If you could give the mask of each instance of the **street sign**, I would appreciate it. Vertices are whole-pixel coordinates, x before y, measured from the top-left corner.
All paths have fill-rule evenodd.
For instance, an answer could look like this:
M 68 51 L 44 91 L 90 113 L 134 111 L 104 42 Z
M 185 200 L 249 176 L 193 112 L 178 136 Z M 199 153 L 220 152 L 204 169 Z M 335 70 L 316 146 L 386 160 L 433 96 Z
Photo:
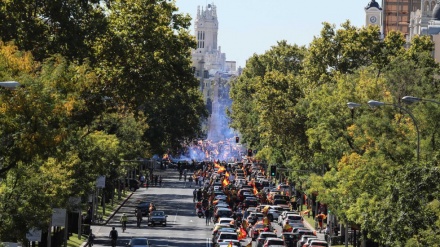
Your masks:
M 42 231 L 43 230 L 39 229 L 32 228 L 32 230 L 31 228 L 27 234 L 26 232 L 26 238 L 31 242 L 35 241 L 40 242 L 41 242 L 42 232 Z
M 53 209 L 52 220 L 52 226 L 59 226 L 64 227 L 66 224 L 66 209 L 62 208 L 55 208 Z
M 105 188 L 105 176 L 99 176 L 96 181 L 96 187 L 99 188 Z

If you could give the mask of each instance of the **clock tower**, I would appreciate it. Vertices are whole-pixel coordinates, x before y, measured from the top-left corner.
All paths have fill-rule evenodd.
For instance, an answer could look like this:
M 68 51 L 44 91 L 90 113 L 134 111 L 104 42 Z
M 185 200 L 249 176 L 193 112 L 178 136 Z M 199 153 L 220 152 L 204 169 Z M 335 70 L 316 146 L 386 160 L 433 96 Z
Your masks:
M 375 0 L 371 0 L 371 2 L 365 7 L 366 17 L 366 26 L 373 25 L 379 26 L 381 33 L 381 35 L 383 35 L 383 31 L 382 12 L 383 14 L 382 9 L 379 5 Z

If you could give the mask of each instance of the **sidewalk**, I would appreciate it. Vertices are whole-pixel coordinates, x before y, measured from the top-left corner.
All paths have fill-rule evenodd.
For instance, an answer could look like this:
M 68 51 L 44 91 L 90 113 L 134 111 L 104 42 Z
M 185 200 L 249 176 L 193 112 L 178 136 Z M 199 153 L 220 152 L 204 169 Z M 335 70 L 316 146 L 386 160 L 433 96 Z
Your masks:
M 114 216 L 122 206 L 126 203 L 128 199 L 130 199 L 133 194 L 133 192 L 130 192 L 120 205 L 116 208 L 112 212 L 109 216 L 103 223 L 95 224 L 91 225 L 92 232 L 98 232 L 99 228 L 102 226 L 107 224 Z M 84 247 L 87 243 L 87 241 L 84 241 L 80 246 L 80 247 Z

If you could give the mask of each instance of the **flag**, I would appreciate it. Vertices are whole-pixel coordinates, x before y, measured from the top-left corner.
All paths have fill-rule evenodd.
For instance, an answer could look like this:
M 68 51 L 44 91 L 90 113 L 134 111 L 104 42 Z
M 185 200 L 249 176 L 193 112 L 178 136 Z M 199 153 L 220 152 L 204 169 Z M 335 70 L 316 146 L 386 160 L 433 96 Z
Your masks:
M 228 171 L 226 171 L 225 176 L 227 179 L 228 179 L 230 175 Z
M 226 170 L 226 168 L 224 166 L 220 166 L 217 172 L 219 173 L 227 171 Z
M 223 179 L 222 183 L 223 187 L 225 187 L 229 185 L 229 180 L 227 179 Z
M 255 186 L 255 184 L 253 188 L 253 192 L 256 196 L 258 194 L 258 190 Z
M 231 240 L 227 247 L 233 247 L 232 241 Z
M 247 236 L 246 230 L 242 227 L 240 227 L 240 229 L 238 231 L 238 238 L 237 236 L 238 240 L 240 240 L 245 239 Z

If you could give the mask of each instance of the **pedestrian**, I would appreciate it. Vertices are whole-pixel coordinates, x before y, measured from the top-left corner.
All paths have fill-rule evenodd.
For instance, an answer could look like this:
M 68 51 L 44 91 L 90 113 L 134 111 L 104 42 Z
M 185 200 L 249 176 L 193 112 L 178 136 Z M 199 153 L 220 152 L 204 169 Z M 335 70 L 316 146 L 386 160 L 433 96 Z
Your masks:
M 88 237 L 87 242 L 85 246 L 92 247 L 94 243 L 95 236 L 92 232 L 92 229 L 90 229 L 90 233 Z
M 206 207 L 205 212 L 206 225 L 210 225 L 211 216 L 210 211 L 210 210 L 211 209 L 207 208 Z
M 157 186 L 158 182 L 158 175 L 155 175 L 154 180 L 155 186 Z
M 116 227 L 112 227 L 112 231 L 111 229 L 109 236 L 111 239 L 111 244 L 113 247 L 117 245 L 116 244 L 118 237 L 118 233 L 116 229 L 114 228 Z
M 162 184 L 162 177 L 160 174 L 159 179 L 159 185 L 161 188 Z
M 197 193 L 197 189 L 195 188 L 193 192 L 193 202 L 197 201 L 196 200 Z
M 190 177 L 188 179 L 190 188 L 191 188 L 193 180 L 192 176 L 188 176 Z
M 149 180 L 147 178 L 146 183 L 146 189 L 148 189 L 149 185 Z
M 144 175 L 140 175 L 140 178 L 141 186 L 144 186 L 145 180 L 145 176 Z

